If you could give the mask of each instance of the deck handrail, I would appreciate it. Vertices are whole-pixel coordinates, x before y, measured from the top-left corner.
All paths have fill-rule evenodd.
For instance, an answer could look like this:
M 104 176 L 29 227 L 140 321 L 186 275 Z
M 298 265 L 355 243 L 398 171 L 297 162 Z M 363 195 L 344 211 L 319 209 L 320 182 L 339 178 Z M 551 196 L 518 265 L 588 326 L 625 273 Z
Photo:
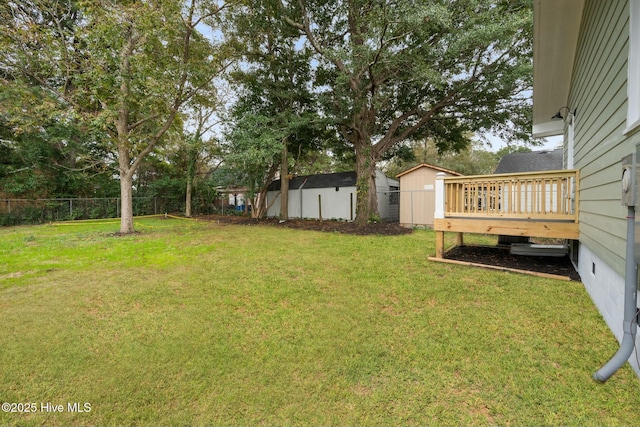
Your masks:
M 579 174 L 579 170 L 556 170 L 549 171 L 449 177 L 444 177 L 444 217 L 488 218 L 546 220 L 578 221 L 577 211 Z

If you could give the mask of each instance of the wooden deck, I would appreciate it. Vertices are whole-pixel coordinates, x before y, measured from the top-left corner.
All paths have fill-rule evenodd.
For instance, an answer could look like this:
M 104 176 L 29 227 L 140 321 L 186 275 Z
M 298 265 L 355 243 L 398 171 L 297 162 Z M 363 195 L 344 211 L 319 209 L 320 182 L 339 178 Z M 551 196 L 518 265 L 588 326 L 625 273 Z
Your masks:
M 504 174 L 458 177 L 438 177 L 436 184 L 436 218 L 433 223 L 436 234 L 436 257 L 442 258 L 444 251 L 444 232 L 458 232 L 458 242 L 462 244 L 462 233 L 475 233 L 501 235 L 575 239 L 579 238 L 578 216 L 577 212 L 579 173 L 576 169 L 515 174 Z

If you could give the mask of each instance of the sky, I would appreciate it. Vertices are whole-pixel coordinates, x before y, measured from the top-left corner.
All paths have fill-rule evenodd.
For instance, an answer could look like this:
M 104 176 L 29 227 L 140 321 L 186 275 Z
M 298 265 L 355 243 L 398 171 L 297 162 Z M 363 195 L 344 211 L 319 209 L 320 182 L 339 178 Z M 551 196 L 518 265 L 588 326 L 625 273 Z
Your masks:
M 562 135 L 557 136 L 542 138 L 543 144 L 539 146 L 529 146 L 534 151 L 554 150 L 554 149 L 563 147 L 562 146 L 563 139 Z M 498 138 L 491 135 L 486 135 L 487 138 L 491 144 L 491 148 L 485 144 L 485 148 L 487 151 L 496 152 L 508 144 Z

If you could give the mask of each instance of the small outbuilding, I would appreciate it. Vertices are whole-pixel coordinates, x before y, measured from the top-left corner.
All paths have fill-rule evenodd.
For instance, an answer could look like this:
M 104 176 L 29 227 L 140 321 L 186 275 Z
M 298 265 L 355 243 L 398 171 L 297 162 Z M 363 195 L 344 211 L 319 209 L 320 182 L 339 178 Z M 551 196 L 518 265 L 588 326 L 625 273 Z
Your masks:
M 288 204 L 288 218 L 331 219 L 353 221 L 356 215 L 356 172 L 342 172 L 336 173 L 311 175 L 295 177 L 289 181 Z M 399 184 L 397 180 L 389 178 L 380 171 L 376 171 L 376 187 L 378 194 L 378 208 L 381 220 L 390 222 L 398 221 L 398 198 Z M 268 217 L 280 217 L 280 192 L 281 180 L 276 180 L 269 186 L 267 194 Z
M 435 189 L 436 173 L 443 172 L 447 176 L 461 176 L 460 173 L 437 166 L 424 163 L 400 173 L 395 177 L 399 179 L 400 185 L 400 224 L 408 227 L 417 226 L 432 226 L 434 221 L 435 205 Z

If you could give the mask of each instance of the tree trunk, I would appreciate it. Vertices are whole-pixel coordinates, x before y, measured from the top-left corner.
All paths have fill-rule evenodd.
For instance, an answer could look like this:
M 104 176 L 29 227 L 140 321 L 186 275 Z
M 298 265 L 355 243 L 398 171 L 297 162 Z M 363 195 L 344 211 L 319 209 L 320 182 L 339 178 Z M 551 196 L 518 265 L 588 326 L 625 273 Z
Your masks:
M 188 176 L 187 179 L 186 191 L 185 210 L 185 217 L 191 218 L 192 214 L 192 180 L 190 176 Z
M 280 198 L 281 196 L 280 215 L 281 219 L 288 220 L 288 192 L 289 188 L 288 165 L 288 159 L 287 142 L 285 138 L 282 152 L 281 167 L 281 181 Z
M 188 153 L 188 157 L 187 174 L 186 178 L 187 182 L 186 188 L 185 209 L 185 217 L 192 217 L 192 190 L 193 184 L 195 177 L 196 165 L 198 158 L 198 151 L 195 145 L 199 142 L 200 138 L 200 128 L 198 128 L 195 139 L 189 142 Z
M 263 187 L 253 200 L 252 205 L 251 218 L 263 218 L 266 214 L 266 201 L 267 187 Z
M 120 233 L 125 234 L 134 233 L 135 231 L 133 221 L 132 191 L 132 175 L 129 170 L 125 171 L 121 170 L 120 175 L 121 213 L 121 220 Z
M 372 220 L 379 220 L 376 185 L 375 181 L 376 173 L 376 160 L 372 155 L 372 147 L 367 144 L 356 144 L 356 168 L 357 180 L 356 184 L 357 190 L 356 217 L 354 222 L 359 225 L 363 225 Z
M 131 65 L 130 60 L 136 43 L 131 25 L 126 25 L 126 42 L 120 54 L 120 75 L 121 79 L 118 106 L 118 116 L 115 122 L 117 133 L 117 140 L 118 156 L 120 179 L 121 203 L 121 220 L 120 233 L 126 234 L 135 232 L 133 222 L 132 189 L 133 174 L 135 170 L 131 164 L 131 154 L 129 148 L 129 109 L 127 103 L 127 99 L 129 95 L 129 74 L 131 70 Z
M 280 165 L 277 163 L 271 164 L 271 166 L 267 174 L 266 184 L 261 187 L 254 196 L 252 203 L 252 209 L 251 214 L 252 218 L 261 218 L 265 216 L 267 212 L 267 208 L 266 199 L 269 185 L 272 183 L 275 178 L 276 173 L 278 170 Z

